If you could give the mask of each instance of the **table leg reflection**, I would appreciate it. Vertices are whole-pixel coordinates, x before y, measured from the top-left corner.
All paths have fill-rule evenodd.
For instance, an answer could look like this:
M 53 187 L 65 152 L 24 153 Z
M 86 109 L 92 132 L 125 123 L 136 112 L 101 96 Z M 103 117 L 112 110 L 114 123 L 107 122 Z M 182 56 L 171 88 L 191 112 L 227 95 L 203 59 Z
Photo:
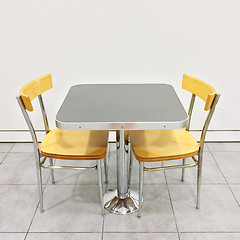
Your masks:
M 120 145 L 118 149 L 117 150 L 117 189 L 113 190 L 109 190 L 105 195 L 105 199 L 107 199 L 105 204 L 105 208 L 109 211 L 116 214 L 129 214 L 137 211 L 138 209 L 138 193 L 134 191 L 130 190 L 129 173 L 129 162 L 127 158 L 126 159 L 124 144 L 124 131 L 122 128 L 120 131 L 120 142 L 119 140 Z

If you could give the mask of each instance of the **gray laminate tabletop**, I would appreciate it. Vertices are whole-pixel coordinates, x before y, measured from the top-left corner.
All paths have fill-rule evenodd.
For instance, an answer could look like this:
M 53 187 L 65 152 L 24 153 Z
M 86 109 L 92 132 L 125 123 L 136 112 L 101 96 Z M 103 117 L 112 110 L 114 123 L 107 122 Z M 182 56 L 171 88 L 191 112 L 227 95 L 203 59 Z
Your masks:
M 171 129 L 184 128 L 187 124 L 188 116 L 181 103 L 173 87 L 167 84 L 81 84 L 71 87 L 56 117 L 56 124 L 58 128 L 65 130 L 106 130 L 129 129 L 136 129 L 140 130 L 147 129 Z

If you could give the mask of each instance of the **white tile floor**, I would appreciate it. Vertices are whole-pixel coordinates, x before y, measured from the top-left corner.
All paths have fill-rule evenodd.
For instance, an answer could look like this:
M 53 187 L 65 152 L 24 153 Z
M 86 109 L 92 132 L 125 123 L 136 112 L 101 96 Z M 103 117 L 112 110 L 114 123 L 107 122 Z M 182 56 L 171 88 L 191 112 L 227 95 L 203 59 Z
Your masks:
M 196 168 L 186 169 L 184 182 L 180 182 L 181 170 L 170 170 L 145 174 L 144 199 L 142 218 L 137 220 L 136 214 L 125 216 L 117 216 L 106 212 L 105 217 L 101 217 L 96 172 L 84 172 L 59 170 L 55 172 L 56 184 L 52 185 L 48 169 L 44 173 L 43 177 L 44 187 L 44 201 L 45 213 L 39 213 L 35 165 L 32 144 L 24 143 L 0 143 L 0 240 L 60 240 L 64 239 L 75 240 L 96 240 L 125 239 L 138 240 L 142 239 L 163 240 L 200 240 L 204 239 L 208 240 L 217 239 L 221 240 L 240 239 L 240 143 L 210 143 L 206 145 L 204 156 L 203 173 L 201 197 L 201 209 L 195 210 L 196 186 Z M 109 188 L 116 185 L 116 162 L 114 144 L 110 144 Z M 134 162 L 133 167 L 132 184 L 133 188 L 137 188 L 138 178 L 138 164 Z

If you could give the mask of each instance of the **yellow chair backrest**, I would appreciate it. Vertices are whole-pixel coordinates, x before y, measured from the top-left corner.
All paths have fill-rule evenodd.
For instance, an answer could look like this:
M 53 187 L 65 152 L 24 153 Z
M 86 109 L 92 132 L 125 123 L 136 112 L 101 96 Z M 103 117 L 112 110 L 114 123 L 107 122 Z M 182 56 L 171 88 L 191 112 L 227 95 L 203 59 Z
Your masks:
M 194 94 L 199 97 L 204 101 L 205 101 L 205 106 L 204 110 L 208 111 L 211 107 L 214 99 L 216 95 L 216 91 L 212 86 L 205 82 L 199 79 L 186 74 L 183 75 L 182 88 Z
M 29 111 L 33 111 L 33 107 L 31 101 L 41 94 L 50 89 L 53 87 L 52 84 L 52 79 L 51 74 L 47 74 L 45 75 L 40 77 L 30 82 L 20 89 L 19 93 L 22 101 L 24 105 L 25 109 L 26 109 Z

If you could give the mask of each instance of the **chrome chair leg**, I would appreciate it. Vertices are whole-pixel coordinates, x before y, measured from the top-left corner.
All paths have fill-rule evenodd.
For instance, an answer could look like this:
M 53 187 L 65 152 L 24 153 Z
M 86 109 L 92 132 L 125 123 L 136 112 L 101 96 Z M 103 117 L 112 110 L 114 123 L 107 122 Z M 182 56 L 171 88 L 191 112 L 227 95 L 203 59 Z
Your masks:
M 101 162 L 103 160 L 97 160 L 97 165 L 98 177 L 98 181 L 100 194 L 101 210 L 103 217 L 104 215 L 104 209 L 103 194 L 103 190 L 102 181 L 102 177 Z
M 143 162 L 139 162 L 139 208 L 138 213 L 137 215 L 139 219 L 141 218 L 142 204 L 143 188 L 143 173 L 144 175 L 143 169 L 144 165 Z
M 107 154 L 103 161 L 104 165 L 105 180 L 106 185 L 108 182 L 108 160 L 109 156 L 108 158 L 108 152 Z
M 198 157 L 198 161 L 197 176 L 197 197 L 196 208 L 199 209 L 200 207 L 200 195 L 201 185 L 202 169 L 202 155 L 199 154 Z
M 129 149 L 129 144 L 124 144 L 125 151 L 128 155 Z
M 181 181 L 184 181 L 185 169 L 186 168 L 182 168 L 182 172 Z M 185 157 L 182 161 L 182 165 L 185 165 Z
M 40 155 L 36 156 L 36 167 L 37 173 L 38 189 L 39 193 L 40 207 L 40 212 L 43 212 L 44 211 L 43 204 L 43 195 L 42 180 L 42 176 L 40 162 L 40 156 L 38 156 Z
M 55 170 L 51 169 L 51 174 L 52 184 L 55 184 L 54 171 Z M 50 165 L 53 166 L 54 164 L 53 163 L 53 159 L 51 158 L 49 158 Z
M 130 147 L 130 151 L 129 166 L 129 170 L 128 177 L 129 175 L 128 180 L 128 185 L 130 189 L 131 182 L 131 178 L 132 168 L 133 154 L 132 148 L 129 146 Z

